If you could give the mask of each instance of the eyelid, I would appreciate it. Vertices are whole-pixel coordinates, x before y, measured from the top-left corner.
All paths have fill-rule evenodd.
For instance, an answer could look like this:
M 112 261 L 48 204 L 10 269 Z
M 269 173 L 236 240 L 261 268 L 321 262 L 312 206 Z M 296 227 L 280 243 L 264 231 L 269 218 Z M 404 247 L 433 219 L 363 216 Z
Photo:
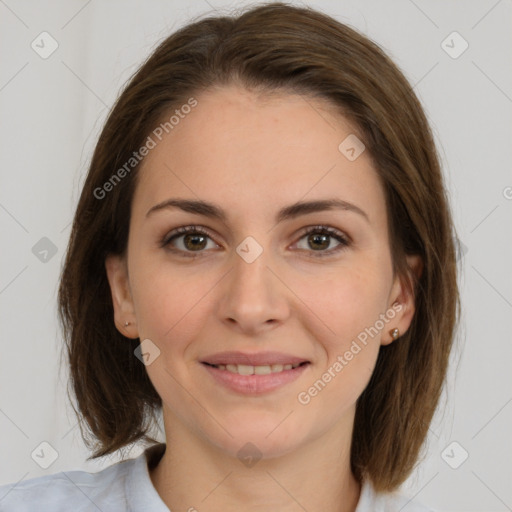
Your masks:
M 208 237 L 215 243 L 219 245 L 210 231 L 206 228 L 200 225 L 188 225 L 186 226 L 181 226 L 173 230 L 164 236 L 160 243 L 160 247 L 164 248 L 169 245 L 170 241 L 175 238 L 188 234 L 193 233 L 199 233 Z M 193 251 L 188 251 L 189 253 L 193 253 Z M 197 252 L 203 252 L 202 250 Z M 180 252 L 184 252 L 179 250 L 178 250 Z
M 325 224 L 316 224 L 303 227 L 295 236 L 297 239 L 294 243 L 294 245 L 307 235 L 317 233 L 322 234 L 326 234 L 332 238 L 336 239 L 340 244 L 334 248 L 324 251 L 318 251 L 298 250 L 307 253 L 312 257 L 318 257 L 329 256 L 337 253 L 346 248 L 352 244 L 352 240 L 350 236 L 336 228 Z M 159 244 L 161 248 L 168 249 L 174 252 L 191 257 L 195 257 L 207 252 L 206 250 L 196 251 L 185 251 L 171 247 L 170 242 L 174 239 L 190 233 L 198 233 L 207 237 L 217 245 L 220 245 L 215 240 L 208 228 L 198 225 L 186 225 L 177 228 L 165 235 Z
M 309 258 L 314 258 L 335 256 L 352 245 L 352 241 L 351 237 L 338 229 L 328 225 L 322 224 L 305 226 L 299 233 L 298 240 L 293 244 L 295 245 L 307 235 L 316 233 L 325 234 L 332 238 L 336 239 L 338 241 L 338 245 L 331 249 L 323 251 L 305 250 L 301 250 L 301 252 L 305 252 Z
M 298 236 L 302 237 L 307 234 L 318 231 L 326 232 L 327 234 L 341 238 L 348 243 L 352 243 L 352 240 L 349 235 L 342 231 L 327 224 L 317 224 L 313 225 L 306 226 L 300 230 Z

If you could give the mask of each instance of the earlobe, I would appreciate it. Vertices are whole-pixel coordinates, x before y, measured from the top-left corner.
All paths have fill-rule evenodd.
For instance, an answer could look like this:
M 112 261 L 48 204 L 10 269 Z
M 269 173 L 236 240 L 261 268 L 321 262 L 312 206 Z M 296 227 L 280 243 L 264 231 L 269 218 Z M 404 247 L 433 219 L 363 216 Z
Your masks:
M 399 338 L 408 331 L 413 319 L 416 309 L 416 295 L 415 282 L 420 279 L 423 269 L 423 261 L 419 255 L 409 255 L 406 258 L 409 269 L 409 275 L 405 276 L 397 276 L 394 283 L 392 293 L 390 297 L 393 309 L 398 312 L 390 324 L 392 327 L 387 334 L 382 336 L 381 345 L 387 345 L 394 342 L 400 342 Z
M 137 338 L 138 334 L 136 326 L 134 307 L 130 289 L 126 261 L 124 258 L 118 255 L 108 255 L 105 260 L 105 266 L 107 277 L 110 287 L 114 313 L 114 320 L 118 331 L 126 337 Z

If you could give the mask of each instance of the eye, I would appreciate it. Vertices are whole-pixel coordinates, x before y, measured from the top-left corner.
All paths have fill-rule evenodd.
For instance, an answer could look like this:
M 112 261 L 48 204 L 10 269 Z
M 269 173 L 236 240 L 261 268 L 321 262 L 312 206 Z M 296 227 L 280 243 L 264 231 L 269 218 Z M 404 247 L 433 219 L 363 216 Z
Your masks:
M 190 256 L 190 253 L 196 253 L 203 252 L 204 249 L 210 249 L 220 247 L 211 238 L 208 232 L 200 226 L 185 226 L 176 229 L 164 237 L 160 244 L 162 248 L 166 247 L 176 252 L 185 253 L 185 255 Z M 207 246 L 209 241 L 213 246 Z
M 341 232 L 331 227 L 319 225 L 306 228 L 297 244 L 298 248 L 309 252 L 318 253 L 312 255 L 315 257 L 321 257 L 331 255 L 344 249 L 350 245 L 349 239 Z M 300 240 L 302 240 L 305 239 L 305 246 L 300 247 Z
M 318 225 L 308 227 L 303 231 L 299 241 L 295 245 L 302 251 L 309 252 L 311 256 L 316 257 L 329 256 L 342 250 L 350 245 L 350 240 L 341 232 L 334 228 L 328 226 Z M 189 257 L 194 257 L 208 249 L 213 249 L 221 247 L 213 241 L 208 231 L 201 227 L 201 226 L 182 226 L 174 230 L 163 238 L 159 245 L 163 248 L 166 248 L 181 255 Z M 300 242 L 305 239 L 305 244 Z

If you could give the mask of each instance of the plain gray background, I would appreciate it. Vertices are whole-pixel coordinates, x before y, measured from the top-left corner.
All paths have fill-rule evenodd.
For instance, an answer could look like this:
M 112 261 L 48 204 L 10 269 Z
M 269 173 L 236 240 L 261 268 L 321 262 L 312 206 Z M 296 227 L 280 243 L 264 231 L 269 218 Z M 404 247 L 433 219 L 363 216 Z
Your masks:
M 70 223 L 96 139 L 107 114 L 124 83 L 161 40 L 195 16 L 209 12 L 229 13 L 232 6 L 243 7 L 248 2 L 196 1 L 52 1 L 48 2 L 0 0 L 0 157 L 1 161 L 0 218 L 2 245 L 0 256 L 1 359 L 0 367 L 0 484 L 70 469 L 96 471 L 114 462 L 115 458 L 85 463 L 88 454 L 81 440 L 75 418 L 66 398 L 67 372 L 57 373 L 62 341 L 55 311 L 58 277 L 70 230 Z M 439 147 L 457 229 L 464 255 L 460 260 L 463 315 L 447 386 L 438 416 L 431 427 L 424 459 L 404 487 L 405 492 L 439 511 L 512 511 L 511 462 L 512 386 L 510 321 L 512 304 L 510 215 L 512 206 L 511 143 L 512 70 L 511 1 L 342 1 L 308 1 L 313 6 L 358 29 L 382 46 L 407 75 L 424 106 Z M 45 470 L 30 456 L 44 441 L 52 445 L 58 458 Z M 52 39 L 59 45 L 50 56 L 40 54 L 51 49 Z M 137 446 L 129 456 L 141 453 Z

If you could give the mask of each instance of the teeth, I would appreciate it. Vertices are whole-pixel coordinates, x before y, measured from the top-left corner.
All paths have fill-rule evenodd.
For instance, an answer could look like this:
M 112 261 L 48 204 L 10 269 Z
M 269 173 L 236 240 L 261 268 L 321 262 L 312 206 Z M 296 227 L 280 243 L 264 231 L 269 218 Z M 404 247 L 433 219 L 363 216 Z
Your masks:
M 280 364 L 255 366 L 247 365 L 239 364 L 241 365 L 229 364 L 225 365 L 221 364 L 219 365 L 215 365 L 218 369 L 222 370 L 226 370 L 232 373 L 237 373 L 241 375 L 266 375 L 272 373 L 276 373 L 281 372 L 285 370 L 290 370 L 298 367 L 300 363 L 294 364 L 288 364 L 284 365 Z
M 264 375 L 272 373 L 272 369 L 271 366 L 267 366 L 261 366 L 249 367 L 253 369 L 253 373 L 257 375 Z

